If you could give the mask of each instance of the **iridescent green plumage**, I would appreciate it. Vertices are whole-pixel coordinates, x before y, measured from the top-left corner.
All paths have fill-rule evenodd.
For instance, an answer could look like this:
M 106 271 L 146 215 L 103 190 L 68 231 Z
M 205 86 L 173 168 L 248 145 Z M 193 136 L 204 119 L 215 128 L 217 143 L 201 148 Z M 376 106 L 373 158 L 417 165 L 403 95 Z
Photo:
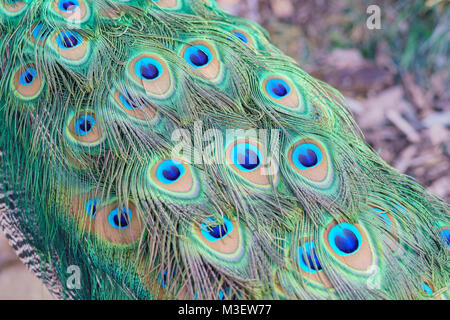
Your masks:
M 0 218 L 13 243 L 20 233 L 32 249 L 28 256 L 36 257 L 28 264 L 42 271 L 41 276 L 59 297 L 84 299 L 159 298 L 217 299 L 221 298 L 312 299 L 409 299 L 443 295 L 449 284 L 448 255 L 449 205 L 425 192 L 421 186 L 392 169 L 364 143 L 338 92 L 302 71 L 298 65 L 269 42 L 264 31 L 255 23 L 223 13 L 213 1 L 192 0 L 126 1 L 2 1 L 0 6 L 1 58 L 0 78 L 2 177 L 6 196 Z M 71 266 L 79 266 L 81 278 L 80 288 L 68 287 Z

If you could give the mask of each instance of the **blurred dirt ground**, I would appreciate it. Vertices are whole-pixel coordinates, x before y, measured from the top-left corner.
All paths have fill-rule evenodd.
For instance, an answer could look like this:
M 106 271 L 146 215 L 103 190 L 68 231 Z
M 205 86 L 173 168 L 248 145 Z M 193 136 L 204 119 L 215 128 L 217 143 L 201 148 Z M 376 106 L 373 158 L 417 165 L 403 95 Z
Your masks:
M 447 0 L 412 1 L 408 0 L 359 1 L 353 0 L 332 1 L 326 0 L 217 0 L 226 11 L 257 21 L 269 31 L 272 39 L 283 51 L 297 60 L 306 71 L 338 88 L 347 98 L 348 105 L 369 143 L 386 161 L 402 172 L 412 176 L 431 192 L 450 202 L 450 98 L 449 75 L 450 37 L 450 6 Z M 0 234 L 0 299 L 50 299 L 50 295 L 16 258 Z M 366 25 L 367 14 L 366 10 L 369 4 L 377 4 L 381 10 L 382 30 L 369 30 Z
M 20 262 L 15 254 L 10 247 L 5 237 L 0 230 L 0 300 L 6 300 L 4 299 L 13 300 L 23 299 L 34 300 L 53 299 L 53 298 L 42 283 Z

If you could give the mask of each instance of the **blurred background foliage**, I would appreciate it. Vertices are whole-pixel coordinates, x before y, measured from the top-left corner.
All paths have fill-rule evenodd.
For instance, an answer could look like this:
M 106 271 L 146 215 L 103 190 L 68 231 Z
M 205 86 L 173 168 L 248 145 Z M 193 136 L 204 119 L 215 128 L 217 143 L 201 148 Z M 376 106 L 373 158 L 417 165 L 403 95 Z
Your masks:
M 274 42 L 302 64 L 316 64 L 324 54 L 324 50 L 358 48 L 364 58 L 375 60 L 380 45 L 389 47 L 393 61 L 401 71 L 413 71 L 422 76 L 429 74 L 448 66 L 450 35 L 450 1 L 440 0 L 415 1 L 405 0 L 396 1 L 388 0 L 343 0 L 339 1 L 321 0 L 217 0 L 228 11 L 238 15 L 245 16 L 262 24 L 269 32 Z M 369 30 L 365 23 L 368 17 L 366 11 L 369 5 L 377 5 L 381 8 L 382 30 Z

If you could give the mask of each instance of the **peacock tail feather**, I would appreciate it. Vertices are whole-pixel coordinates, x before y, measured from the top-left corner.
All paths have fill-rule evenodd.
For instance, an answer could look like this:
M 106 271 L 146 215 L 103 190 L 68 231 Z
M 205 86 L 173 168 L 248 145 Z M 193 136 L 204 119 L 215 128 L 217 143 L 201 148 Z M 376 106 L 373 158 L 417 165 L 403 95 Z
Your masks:
M 270 43 L 266 32 L 256 23 L 224 13 L 213 0 L 131 0 L 127 1 L 49 0 L 0 0 L 0 122 L 1 176 L 0 223 L 20 256 L 57 297 L 71 299 L 413 299 L 444 298 L 449 287 L 450 205 L 423 190 L 413 179 L 392 169 L 365 143 L 339 92 L 305 73 L 298 64 Z M 80 283 L 74 288 L 70 283 L 73 267 L 79 269 Z

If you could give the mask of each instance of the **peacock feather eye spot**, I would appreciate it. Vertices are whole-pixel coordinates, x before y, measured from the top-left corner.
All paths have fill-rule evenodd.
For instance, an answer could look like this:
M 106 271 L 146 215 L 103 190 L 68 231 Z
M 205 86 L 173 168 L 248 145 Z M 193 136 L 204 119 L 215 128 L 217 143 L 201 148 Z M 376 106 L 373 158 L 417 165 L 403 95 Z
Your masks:
M 7 13 L 11 13 L 15 16 L 24 12 L 24 8 L 28 5 L 26 1 L 12 0 L 2 0 L 0 6 L 4 8 L 0 9 L 1 11 L 6 10 Z
M 257 168 L 259 166 L 260 162 L 259 158 L 257 154 L 251 150 L 247 149 L 246 148 L 244 153 L 238 153 L 237 157 L 238 159 L 238 163 L 243 167 L 248 170 L 253 170 Z
M 287 96 L 291 91 L 291 89 L 288 83 L 284 80 L 275 78 L 268 81 L 266 86 L 267 86 L 266 90 L 272 97 L 276 99 L 280 99 Z
M 32 84 L 34 80 L 37 75 L 37 71 L 35 68 L 31 67 L 29 67 L 21 73 L 19 80 L 21 85 L 27 86 Z
M 210 50 L 205 46 L 197 44 L 186 49 L 184 57 L 186 61 L 188 61 L 194 68 L 198 68 L 207 66 L 210 62 L 212 60 L 212 56 Z
M 75 122 L 75 133 L 81 136 L 83 136 L 87 134 L 91 131 L 95 124 L 95 118 L 90 115 L 81 115 Z
M 225 217 L 223 218 L 224 222 L 223 224 L 219 224 L 214 218 L 208 216 L 201 224 L 201 233 L 207 240 L 212 241 L 216 241 L 220 240 L 224 238 L 232 231 L 233 227 L 231 221 Z
M 100 203 L 100 199 L 92 199 L 88 201 L 87 200 L 86 207 L 86 211 L 93 219 L 94 217 L 95 219 L 98 207 L 98 206 Z
M 30 100 L 37 98 L 42 91 L 44 83 L 44 79 L 42 79 L 41 72 L 32 64 L 22 66 L 18 67 L 12 75 L 11 80 L 11 89 L 14 93 L 19 99 Z
M 33 29 L 32 33 L 35 38 L 37 38 L 37 36 L 42 28 L 44 26 L 41 24 L 37 24 Z
M 299 157 L 298 158 L 299 162 L 304 166 L 309 168 L 314 166 L 317 165 L 318 159 L 318 158 L 315 152 L 311 149 L 306 149 L 304 153 L 300 153 Z
M 179 162 L 174 160 L 166 160 L 159 165 L 156 173 L 158 180 L 164 184 L 171 184 L 175 182 L 181 178 L 184 174 L 185 173 L 185 169 L 183 165 Z
M 75 36 L 71 35 L 68 36 L 64 35 L 63 38 L 63 46 L 67 48 L 70 48 L 76 46 L 78 42 L 77 38 Z
M 149 182 L 162 192 L 175 198 L 190 199 L 197 197 L 201 189 L 196 176 L 195 171 L 191 166 L 182 159 L 178 158 L 166 158 L 158 160 L 156 163 L 151 163 L 149 167 Z
M 278 84 L 278 85 L 273 87 L 272 90 L 272 92 L 276 95 L 280 97 L 286 96 L 287 95 L 287 91 L 286 87 L 282 84 Z
M 117 208 L 112 211 L 111 212 L 108 217 L 108 222 L 109 220 L 110 225 L 117 229 L 123 229 L 128 227 L 131 221 L 132 215 L 132 214 L 131 210 L 126 208 L 127 207 L 123 207 L 121 208 Z
M 352 225 L 348 223 L 342 223 L 337 225 L 332 228 L 329 234 L 329 242 L 333 250 L 337 253 L 342 256 L 349 255 L 353 254 L 357 252 L 361 246 L 362 240 L 361 234 L 357 228 Z
M 304 170 L 312 168 L 316 166 L 321 162 L 323 157 L 320 149 L 315 145 L 310 143 L 306 143 L 300 145 L 296 147 L 292 155 L 292 160 L 296 167 L 301 170 Z
M 82 40 L 82 39 L 81 35 L 76 32 L 68 30 L 62 32 L 58 35 L 56 40 L 58 45 L 61 49 L 70 49 L 76 47 L 81 44 Z
M 259 150 L 255 145 L 248 143 L 241 143 L 234 147 L 232 154 L 232 158 L 234 163 L 240 170 L 245 171 L 252 171 L 256 169 L 260 166 L 261 162 L 261 154 Z
M 338 248 L 343 252 L 348 253 L 346 254 L 352 253 L 356 251 L 359 245 L 358 239 L 357 238 L 355 234 L 351 231 L 347 229 L 342 230 L 342 235 L 337 235 L 335 239 L 335 243 Z
M 43 39 L 47 37 L 50 32 L 48 29 L 43 31 L 42 30 L 44 27 L 44 25 L 40 23 L 39 23 L 35 25 L 32 31 L 32 36 L 36 39 Z
M 274 75 L 266 75 L 261 78 L 260 86 L 261 85 L 260 89 L 267 99 L 268 98 L 273 103 L 275 103 L 277 108 L 283 109 L 284 111 L 305 113 L 305 102 L 304 97 L 301 91 L 299 91 L 297 87 L 294 83 L 295 80 L 288 76 Z
M 156 79 L 159 75 L 159 71 L 157 67 L 153 64 L 142 64 L 141 66 L 141 70 L 140 70 L 142 75 L 145 79 L 150 80 Z
M 225 225 L 216 225 L 216 226 L 208 228 L 208 231 L 211 236 L 217 239 L 218 239 L 222 238 L 226 233 L 227 235 L 227 229 Z
M 120 94 L 119 98 L 124 107 L 131 110 L 139 108 L 141 106 L 128 94 L 127 93 L 126 97 L 122 94 Z
M 95 114 L 92 110 L 87 109 L 81 110 L 75 114 L 71 112 L 68 118 L 67 128 L 68 138 L 77 144 L 80 144 L 84 146 L 94 146 L 102 143 L 105 137 L 102 132 L 101 127 L 101 121 Z
M 302 270 L 307 272 L 310 273 L 315 273 L 320 271 L 323 269 L 317 257 L 316 252 L 314 247 L 314 243 L 310 242 L 306 242 L 303 246 L 299 246 L 298 249 L 298 258 L 299 264 Z
M 443 244 L 447 246 L 447 248 L 450 248 L 450 230 L 448 229 L 444 229 L 443 231 L 442 229 L 440 236 L 441 234 L 441 239 L 443 243 Z
M 155 80 L 159 78 L 163 72 L 163 68 L 160 62 L 155 59 L 148 57 L 144 57 L 140 59 L 135 63 L 135 72 L 137 76 L 143 80 L 148 81 L 150 81 Z
M 190 61 L 195 65 L 199 67 L 204 66 L 208 63 L 208 56 L 203 51 L 199 50 L 197 50 L 195 54 L 193 52 L 190 56 Z
M 307 257 L 307 261 L 305 261 L 305 256 L 302 256 L 303 263 L 307 264 L 310 266 L 312 266 L 312 269 L 318 271 L 322 270 L 322 268 L 314 250 L 312 253 L 309 251 L 306 253 Z M 314 261 L 313 263 L 313 258 L 314 256 Z M 312 256 L 313 254 L 313 257 Z
M 433 294 L 433 290 L 430 287 L 430 286 L 424 283 L 422 283 L 421 286 L 425 293 L 431 295 Z
M 163 176 L 168 180 L 172 181 L 176 181 L 181 175 L 180 171 L 175 165 L 171 165 L 168 169 L 164 169 L 163 172 Z
M 235 31 L 235 32 L 232 33 L 243 42 L 247 44 L 248 43 L 248 39 L 243 33 Z
M 80 5 L 78 1 L 76 0 L 60 0 L 58 4 L 58 8 L 63 11 L 70 12 L 75 11 L 79 6 Z

